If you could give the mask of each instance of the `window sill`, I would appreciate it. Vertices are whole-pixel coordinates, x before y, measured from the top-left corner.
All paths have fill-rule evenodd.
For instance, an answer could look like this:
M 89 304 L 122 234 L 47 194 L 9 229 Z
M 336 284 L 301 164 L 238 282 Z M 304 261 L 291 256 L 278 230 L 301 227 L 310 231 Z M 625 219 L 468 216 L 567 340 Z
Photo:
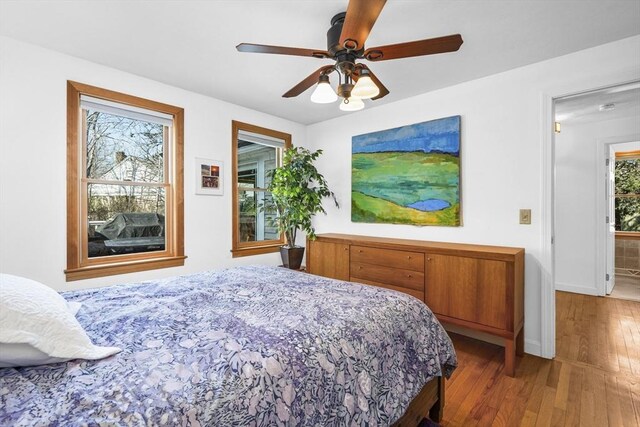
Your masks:
M 619 238 L 625 240 L 640 240 L 640 232 L 616 232 L 614 237 Z
M 279 242 L 280 243 L 269 245 L 261 246 L 257 246 L 242 248 L 231 249 L 233 259 L 234 258 L 248 256 L 270 253 L 279 252 L 280 247 L 284 244 Z
M 119 262 L 120 263 L 98 265 L 65 270 L 66 282 L 72 281 L 136 272 L 165 268 L 183 266 L 186 256 L 177 256 L 175 257 L 168 257 L 135 261 Z

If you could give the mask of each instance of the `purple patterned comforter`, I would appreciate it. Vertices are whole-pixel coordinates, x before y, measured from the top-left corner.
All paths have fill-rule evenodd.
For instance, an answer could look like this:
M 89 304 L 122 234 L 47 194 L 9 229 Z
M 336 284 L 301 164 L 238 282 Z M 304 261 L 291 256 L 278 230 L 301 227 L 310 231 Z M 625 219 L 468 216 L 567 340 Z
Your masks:
M 99 361 L 78 360 L 47 366 L 0 370 L 0 425 L 244 426 L 388 426 L 399 418 L 426 382 L 436 376 L 450 375 L 457 362 L 451 341 L 430 310 L 417 299 L 395 291 L 333 280 L 279 268 L 252 266 L 171 278 L 159 281 L 64 293 L 66 299 L 84 303 L 77 317 L 96 345 L 123 347 L 123 352 Z

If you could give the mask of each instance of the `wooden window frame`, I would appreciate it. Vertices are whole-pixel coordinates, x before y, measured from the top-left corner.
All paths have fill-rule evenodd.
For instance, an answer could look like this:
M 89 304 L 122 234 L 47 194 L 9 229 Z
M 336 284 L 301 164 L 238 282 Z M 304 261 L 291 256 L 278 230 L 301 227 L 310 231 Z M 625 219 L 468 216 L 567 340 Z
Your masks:
M 622 231 L 614 233 L 616 238 L 620 238 L 623 240 L 640 240 L 640 232 L 620 232 Z
M 184 265 L 184 185 L 184 112 L 182 108 L 72 81 L 67 81 L 67 267 L 64 271 L 67 281 L 79 280 L 156 269 L 180 266 Z M 168 114 L 174 117 L 169 147 L 165 147 L 165 153 L 169 153 L 169 162 L 165 163 L 165 251 L 159 251 L 89 258 L 86 238 L 88 229 L 85 154 L 85 145 L 83 127 L 84 116 L 80 104 L 80 95 L 85 95 L 106 100 Z
M 280 139 L 284 141 L 284 147 L 283 151 L 291 147 L 291 135 L 286 133 L 254 125 L 233 120 L 232 123 L 232 233 L 232 247 L 231 252 L 233 258 L 247 256 L 277 252 L 281 246 L 285 244 L 284 234 L 280 234 L 280 239 L 249 242 L 239 242 L 240 233 L 239 232 L 240 214 L 238 206 L 239 200 L 238 169 L 238 154 L 237 145 L 239 131 L 245 131 Z M 276 167 L 280 167 L 282 160 L 282 155 L 276 161 Z
M 618 160 L 625 160 L 640 159 L 640 150 L 633 150 L 635 151 L 617 152 L 615 154 L 615 159 Z
M 616 161 L 621 160 L 625 160 L 640 159 L 640 150 L 633 150 L 635 151 L 617 152 L 616 151 L 615 158 Z M 640 232 L 620 231 L 616 231 L 614 236 L 629 240 L 640 240 Z M 614 195 L 614 197 L 621 197 L 618 195 Z M 630 196 L 632 197 L 640 197 L 640 196 Z

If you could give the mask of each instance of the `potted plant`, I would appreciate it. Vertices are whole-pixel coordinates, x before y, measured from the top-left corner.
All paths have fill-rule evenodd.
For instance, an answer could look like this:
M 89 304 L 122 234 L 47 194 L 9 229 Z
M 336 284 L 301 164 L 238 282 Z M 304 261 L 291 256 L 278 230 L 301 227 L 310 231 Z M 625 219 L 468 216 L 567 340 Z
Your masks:
M 322 199 L 326 197 L 332 197 L 336 206 L 339 206 L 334 194 L 329 189 L 325 178 L 318 171 L 313 163 L 322 153 L 322 150 L 311 151 L 302 147 L 293 147 L 285 151 L 282 165 L 271 172 L 271 181 L 267 187 L 272 196 L 271 204 L 275 209 L 277 216 L 272 220 L 273 225 L 277 226 L 279 232 L 284 233 L 286 244 L 280 248 L 281 255 L 284 266 L 291 269 L 299 269 L 300 267 L 305 247 L 295 245 L 297 230 L 303 230 L 309 239 L 315 239 L 315 231 L 311 221 L 314 215 L 321 212 L 326 213 L 322 205 Z

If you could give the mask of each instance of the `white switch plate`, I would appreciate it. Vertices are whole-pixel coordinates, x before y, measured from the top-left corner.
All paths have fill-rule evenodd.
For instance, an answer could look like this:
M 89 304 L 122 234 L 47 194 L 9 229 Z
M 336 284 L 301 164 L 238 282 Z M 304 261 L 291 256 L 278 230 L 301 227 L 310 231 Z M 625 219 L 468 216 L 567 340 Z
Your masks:
M 520 209 L 519 214 L 520 225 L 521 224 L 525 224 L 530 225 L 531 223 L 531 209 Z

